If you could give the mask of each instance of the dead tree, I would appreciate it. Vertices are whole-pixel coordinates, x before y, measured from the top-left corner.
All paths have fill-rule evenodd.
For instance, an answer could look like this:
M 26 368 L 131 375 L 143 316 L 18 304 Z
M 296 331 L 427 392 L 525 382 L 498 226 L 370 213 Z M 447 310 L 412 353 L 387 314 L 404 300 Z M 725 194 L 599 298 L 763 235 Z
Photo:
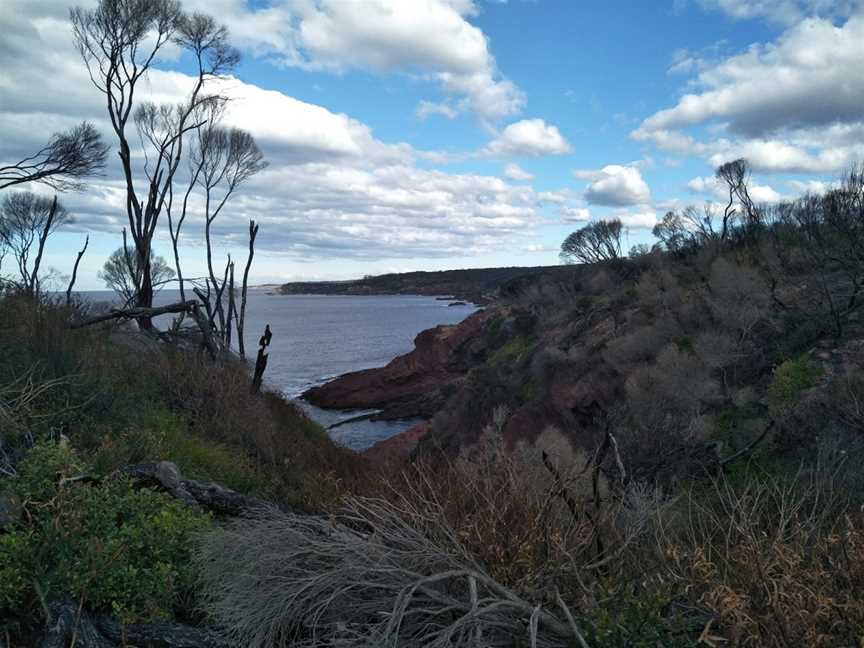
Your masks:
M 200 313 L 200 304 L 195 300 L 188 300 L 165 305 L 164 306 L 147 308 L 134 306 L 129 308 L 111 309 L 106 313 L 84 320 L 70 323 L 70 328 L 77 329 L 109 321 L 134 319 L 139 320 L 143 317 L 152 319 L 160 315 L 175 313 L 185 313 L 191 316 L 198 326 L 202 339 L 202 345 L 208 352 L 211 357 L 215 359 L 219 353 L 212 336 L 208 320 Z
M 89 233 L 86 237 L 84 246 L 78 253 L 73 268 L 73 270 L 70 281 L 67 288 L 66 295 L 66 302 L 67 306 L 71 305 L 71 297 L 73 288 L 76 281 L 79 264 L 86 251 L 89 244 Z
M 47 145 L 34 154 L 15 163 L 0 166 L 0 189 L 29 182 L 39 182 L 59 191 L 81 189 L 80 179 L 98 172 L 105 166 L 108 148 L 102 141 L 96 129 L 89 122 L 84 122 L 68 131 L 53 134 Z
M 265 327 L 265 330 L 259 341 L 259 345 L 253 377 L 252 388 L 252 393 L 259 393 L 263 379 L 263 375 L 267 365 L 269 352 L 269 347 L 272 338 L 272 334 L 268 323 Z
M 211 123 L 199 131 L 197 144 L 194 154 L 199 163 L 198 183 L 204 194 L 205 238 L 209 279 L 207 289 L 208 299 L 212 299 L 211 310 L 214 318 L 213 325 L 226 343 L 230 337 L 231 317 L 226 317 L 223 299 L 227 286 L 227 273 L 232 264 L 229 258 L 224 278 L 220 281 L 213 268 L 212 225 L 230 199 L 242 184 L 268 166 L 254 139 L 249 133 L 239 129 L 223 129 Z
M 175 205 L 174 186 L 173 181 L 169 186 L 168 198 L 165 207 L 174 258 L 175 268 L 181 299 L 186 300 L 185 279 L 182 270 L 179 253 L 179 242 L 182 229 L 188 213 L 190 196 L 198 183 L 204 164 L 204 157 L 200 153 L 200 149 L 193 140 L 192 152 L 188 157 L 187 182 L 183 191 L 182 200 Z M 201 104 L 194 118 L 195 123 L 204 123 L 211 127 L 220 120 L 227 102 L 217 96 L 213 99 Z
M 52 198 L 38 196 L 30 192 L 15 192 L 5 197 L 0 208 L 0 236 L 3 246 L 13 255 L 20 279 L 19 288 L 26 294 L 32 296 L 39 292 L 39 274 L 45 246 L 50 235 L 61 225 L 71 220 L 69 213 L 59 202 L 56 195 Z
M 71 12 L 75 40 L 95 87 L 105 95 L 110 122 L 119 144 L 119 155 L 125 183 L 127 218 L 139 265 L 142 269 L 139 283 L 136 287 L 136 305 L 145 310 L 153 305 L 153 285 L 150 264 L 151 243 L 171 185 L 183 155 L 184 135 L 202 125 L 193 119 L 202 104 L 213 99 L 202 93 L 206 83 L 229 72 L 239 62 L 239 53 L 229 45 L 227 30 L 208 16 L 201 14 L 184 14 L 176 0 L 100 0 L 95 9 L 74 8 Z M 139 82 L 147 73 L 158 54 L 169 43 L 174 43 L 191 53 L 196 66 L 195 83 L 183 108 L 166 108 L 144 103 L 133 112 L 135 95 Z M 133 156 L 129 140 L 128 123 L 131 116 L 143 126 L 140 130 L 145 160 L 146 189 L 140 192 L 136 185 L 139 174 L 133 167 Z M 151 328 L 151 320 L 144 314 L 138 324 L 145 329 Z
M 249 251 L 243 277 L 241 297 L 241 302 L 237 324 L 238 345 L 240 356 L 245 358 L 244 334 L 246 306 L 247 302 L 248 278 L 250 269 L 254 255 L 254 247 L 258 232 L 259 226 L 254 220 L 250 220 L 249 227 Z

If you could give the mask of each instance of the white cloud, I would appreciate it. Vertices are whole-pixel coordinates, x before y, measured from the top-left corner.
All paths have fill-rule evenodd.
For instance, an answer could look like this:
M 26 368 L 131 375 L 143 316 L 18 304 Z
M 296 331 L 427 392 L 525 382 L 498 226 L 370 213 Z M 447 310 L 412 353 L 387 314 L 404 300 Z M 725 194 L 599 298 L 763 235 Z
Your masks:
M 635 212 L 626 212 L 618 213 L 615 217 L 619 219 L 625 227 L 632 229 L 652 229 L 657 223 L 657 217 L 655 212 L 649 211 L 639 211 Z
M 476 173 L 450 173 L 416 166 L 419 153 L 406 143 L 388 143 L 377 139 L 367 125 L 349 116 L 232 78 L 217 87 L 231 98 L 224 120 L 252 131 L 271 166 L 249 181 L 214 225 L 219 246 L 244 246 L 249 217 L 262 223 L 258 246 L 262 254 L 285 255 L 302 260 L 358 258 L 367 259 L 442 257 L 500 250 L 507 241 L 522 238 L 540 223 L 537 195 L 530 186 L 512 184 L 502 178 Z M 10 11 L 0 12 L 0 32 L 12 35 L 0 43 L 0 92 L 0 138 L 3 158 L 34 151 L 55 131 L 85 119 L 93 120 L 115 150 L 117 145 L 108 125 L 102 96 L 92 87 L 72 41 L 66 12 L 45 16 L 46 4 L 23 3 Z M 114 152 L 105 176 L 88 182 L 88 191 L 63 198 L 76 218 L 75 231 L 108 232 L 119 237 L 126 220 L 123 189 Z M 183 97 L 193 79 L 182 74 L 155 69 L 141 86 L 139 96 L 175 103 Z M 200 205 L 194 201 L 185 231 L 189 235 L 190 263 L 199 255 Z M 167 238 L 163 223 L 156 236 Z
M 825 193 L 835 186 L 834 183 L 816 180 L 801 181 L 797 180 L 786 181 L 787 188 L 788 187 L 799 195 L 806 194 L 811 194 L 820 195 Z
M 641 175 L 639 169 L 632 166 L 609 165 L 599 170 L 577 170 L 572 173 L 577 179 L 592 180 L 584 193 L 585 200 L 592 204 L 608 206 L 620 206 L 643 205 L 649 203 L 651 198 L 650 190 Z
M 423 100 L 417 105 L 416 114 L 420 119 L 425 119 L 430 116 L 436 114 L 441 115 L 449 119 L 453 119 L 457 117 L 459 112 L 456 108 L 446 103 L 441 102 L 439 103 Z
M 799 21 L 806 17 L 821 16 L 832 18 L 844 17 L 848 16 L 862 6 L 861 0 L 700 0 L 701 4 L 707 8 L 718 9 L 734 19 L 742 19 L 765 18 L 780 23 L 791 24 Z
M 710 176 L 706 177 L 696 177 L 690 180 L 687 184 L 688 190 L 694 193 L 715 193 L 721 188 L 720 183 L 716 177 Z
M 446 117 L 469 109 L 489 123 L 517 113 L 524 107 L 525 97 L 519 88 L 500 74 L 484 33 L 467 19 L 478 14 L 478 6 L 471 0 L 365 0 L 361 2 L 339 0 L 276 0 L 261 7 L 249 7 L 244 0 L 193 0 L 192 4 L 219 17 L 231 27 L 239 42 L 264 56 L 275 58 L 285 65 L 340 73 L 354 68 L 382 72 L 420 73 L 436 80 L 444 91 L 456 98 L 456 104 L 424 102 L 417 108 L 420 116 L 440 114 Z
M 507 164 L 504 170 L 504 176 L 510 180 L 519 181 L 528 181 L 533 179 L 534 175 L 528 172 L 515 163 Z
M 543 204 L 562 204 L 566 202 L 570 195 L 570 191 L 566 189 L 556 191 L 549 191 L 539 192 L 537 195 L 538 203 Z
M 536 243 L 534 244 L 530 244 L 524 248 L 523 247 L 524 252 L 533 253 L 538 253 L 559 252 L 559 248 L 553 246 L 540 243 Z
M 862 138 L 848 135 L 864 131 L 864 79 L 859 70 L 864 56 L 864 14 L 856 14 L 838 26 L 828 19 L 808 18 L 791 27 L 772 43 L 752 45 L 744 52 L 703 67 L 691 84 L 690 90 L 676 104 L 649 117 L 631 134 L 634 139 L 652 142 L 664 150 L 704 156 L 714 165 L 739 157 L 747 157 L 755 169 L 770 172 L 819 172 L 836 171 L 864 153 Z M 707 139 L 698 140 L 684 130 L 696 126 L 707 126 Z
M 548 124 L 542 119 L 526 119 L 510 124 L 480 152 L 483 154 L 495 157 L 557 155 L 572 152 L 572 147 L 555 126 Z
M 562 206 L 559 210 L 559 214 L 563 222 L 571 223 L 574 222 L 586 222 L 590 220 L 590 211 L 586 208 L 571 206 Z

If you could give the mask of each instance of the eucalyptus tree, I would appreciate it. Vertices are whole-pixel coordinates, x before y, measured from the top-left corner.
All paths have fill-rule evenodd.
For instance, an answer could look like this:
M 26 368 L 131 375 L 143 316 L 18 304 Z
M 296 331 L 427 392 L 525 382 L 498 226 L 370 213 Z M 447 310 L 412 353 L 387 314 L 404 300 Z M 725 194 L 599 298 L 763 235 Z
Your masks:
M 218 99 L 206 93 L 205 88 L 210 82 L 230 72 L 239 63 L 239 52 L 230 45 L 226 28 L 217 24 L 212 17 L 198 13 L 186 14 L 177 0 L 100 0 L 94 9 L 74 8 L 71 13 L 75 39 L 93 84 L 105 97 L 110 123 L 119 145 L 119 155 L 125 187 L 128 224 L 140 273 L 135 278 L 136 306 L 144 309 L 152 307 L 154 289 L 150 254 L 153 237 L 184 153 L 184 136 L 205 124 L 196 120 L 202 106 Z M 195 70 L 189 94 L 181 106 L 163 106 L 137 101 L 141 80 L 148 74 L 160 52 L 172 43 L 191 55 Z M 130 118 L 136 123 L 143 155 L 134 157 L 130 141 Z M 143 328 L 151 328 L 150 317 L 142 316 L 138 321 Z M 135 167 L 142 156 L 144 161 L 141 169 Z
M 81 179 L 97 173 L 104 167 L 107 155 L 108 147 L 103 143 L 97 130 L 88 121 L 82 123 L 65 132 L 54 133 L 47 144 L 35 153 L 18 161 L 0 165 L 0 189 L 31 182 L 37 182 L 48 186 L 58 191 L 82 189 Z
M 621 238 L 623 226 L 619 219 L 593 222 L 570 234 L 561 245 L 560 258 L 569 263 L 577 262 L 586 264 L 617 261 L 622 257 Z
M 20 280 L 13 282 L 21 291 L 30 296 L 38 294 L 40 287 L 40 270 L 46 243 L 50 235 L 61 225 L 71 220 L 71 216 L 54 195 L 53 199 L 27 191 L 8 193 L 0 204 L 0 248 L 6 248 L 2 255 L 11 254 Z

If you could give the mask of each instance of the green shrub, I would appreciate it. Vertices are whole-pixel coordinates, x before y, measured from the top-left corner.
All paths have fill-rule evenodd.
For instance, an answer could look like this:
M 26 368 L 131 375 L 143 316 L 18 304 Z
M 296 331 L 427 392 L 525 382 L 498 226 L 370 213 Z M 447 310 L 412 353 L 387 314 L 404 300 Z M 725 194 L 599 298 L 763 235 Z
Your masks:
M 813 386 L 816 380 L 821 374 L 821 368 L 810 360 L 807 356 L 803 355 L 797 358 L 786 360 L 775 369 L 767 391 L 770 407 L 777 412 L 781 413 L 794 405 L 801 392 Z
M 194 534 L 208 527 L 209 517 L 194 511 L 164 494 L 145 489 L 137 490 L 126 477 L 108 477 L 97 484 L 67 480 L 86 468 L 71 449 L 53 445 L 37 445 L 19 466 L 19 478 L 0 481 L 0 490 L 13 490 L 22 498 L 27 514 L 23 523 L 0 537 L 0 617 L 34 615 L 49 600 L 64 597 L 82 600 L 89 609 L 112 613 L 129 622 L 172 618 L 180 602 L 190 595 L 195 576 L 190 565 L 190 551 Z
M 242 450 L 231 448 L 213 441 L 206 441 L 191 434 L 186 417 L 174 414 L 161 406 L 150 406 L 145 409 L 135 423 L 121 432 L 106 431 L 101 436 L 101 444 L 94 454 L 94 467 L 99 474 L 106 474 L 126 464 L 158 460 L 167 460 L 176 463 L 184 477 L 201 480 L 217 481 L 241 493 L 267 498 L 273 496 L 275 491 L 272 476 L 256 466 Z
M 626 587 L 623 592 L 618 592 L 602 599 L 603 603 L 589 613 L 587 617 L 589 627 L 586 635 L 592 645 L 608 647 L 647 648 L 657 646 L 665 646 L 671 648 L 685 648 L 698 646 L 693 634 L 694 626 L 680 615 L 670 614 L 671 602 L 667 597 L 641 592 L 637 593 Z

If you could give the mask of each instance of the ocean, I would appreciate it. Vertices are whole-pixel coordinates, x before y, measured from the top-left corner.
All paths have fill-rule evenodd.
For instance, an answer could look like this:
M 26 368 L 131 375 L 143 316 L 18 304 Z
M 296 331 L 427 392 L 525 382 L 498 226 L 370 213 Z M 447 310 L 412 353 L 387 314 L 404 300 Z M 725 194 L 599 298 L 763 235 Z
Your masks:
M 254 358 L 259 337 L 268 323 L 273 334 L 265 380 L 268 386 L 295 400 L 307 389 L 344 373 L 386 365 L 392 359 L 413 349 L 413 340 L 420 331 L 442 324 L 456 324 L 476 310 L 473 305 L 449 306 L 449 301 L 419 296 L 353 296 L 277 295 L 255 290 L 249 292 L 246 315 L 245 340 L 247 356 Z M 356 450 L 363 450 L 377 442 L 411 427 L 416 420 L 376 422 L 366 420 L 347 423 L 329 430 L 331 437 L 339 443 Z M 296 401 L 313 418 L 326 427 L 368 412 L 321 410 L 301 400 Z M 114 294 L 109 291 L 81 292 L 87 299 L 97 301 L 114 301 Z M 165 290 L 157 295 L 156 305 L 179 301 L 178 291 Z M 170 322 L 170 315 L 161 320 L 163 326 Z

